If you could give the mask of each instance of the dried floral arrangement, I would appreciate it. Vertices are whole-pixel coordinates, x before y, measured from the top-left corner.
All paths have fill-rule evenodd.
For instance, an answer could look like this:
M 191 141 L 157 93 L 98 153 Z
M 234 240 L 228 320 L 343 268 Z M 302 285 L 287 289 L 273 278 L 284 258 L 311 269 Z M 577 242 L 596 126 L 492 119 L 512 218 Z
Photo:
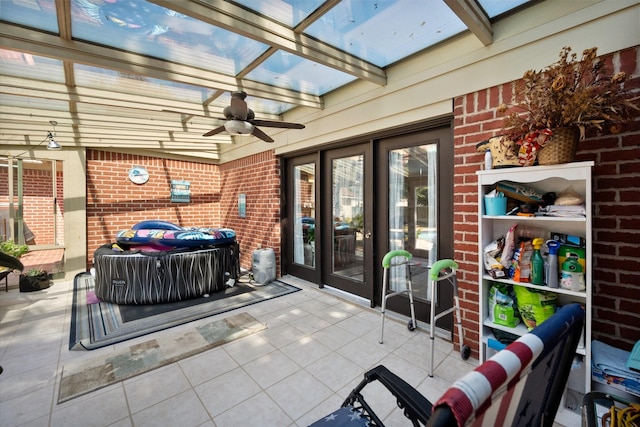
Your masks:
M 558 61 L 539 71 L 529 70 L 523 75 L 524 91 L 522 101 L 511 107 L 502 103 L 497 112 L 508 113 L 504 120 L 504 128 L 507 134 L 515 139 L 519 136 L 544 129 L 554 129 L 571 127 L 579 129 L 580 140 L 584 139 L 587 129 L 595 129 L 612 133 L 620 132 L 623 124 L 629 121 L 640 108 L 637 104 L 639 97 L 632 98 L 624 88 L 624 83 L 627 79 L 626 73 L 619 72 L 612 75 L 607 69 L 604 60 L 597 57 L 597 47 L 584 50 L 581 59 L 577 60 L 577 54 L 571 52 L 571 47 L 564 47 L 560 52 Z

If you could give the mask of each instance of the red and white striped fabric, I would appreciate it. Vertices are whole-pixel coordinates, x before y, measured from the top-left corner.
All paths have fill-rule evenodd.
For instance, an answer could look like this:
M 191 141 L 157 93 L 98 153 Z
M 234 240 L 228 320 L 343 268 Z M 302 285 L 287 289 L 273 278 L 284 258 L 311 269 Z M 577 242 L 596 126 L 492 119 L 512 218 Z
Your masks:
M 434 411 L 448 406 L 456 420 L 457 426 L 499 426 L 552 425 L 569 373 L 577 344 L 582 330 L 584 311 L 579 304 L 568 304 L 532 331 L 519 338 L 473 371 L 454 383 L 434 405 Z
M 532 334 L 527 334 L 461 379 L 455 382 L 452 386 L 439 400 L 436 405 L 445 403 L 450 406 L 459 425 L 489 426 L 493 427 L 502 425 L 503 420 L 509 426 L 513 415 L 508 412 L 517 410 L 517 405 L 511 405 L 512 400 L 519 401 L 525 383 L 517 380 L 529 374 L 532 362 L 543 352 L 544 344 L 540 338 Z M 516 387 L 509 388 L 510 383 Z M 494 404 L 500 400 L 500 405 Z

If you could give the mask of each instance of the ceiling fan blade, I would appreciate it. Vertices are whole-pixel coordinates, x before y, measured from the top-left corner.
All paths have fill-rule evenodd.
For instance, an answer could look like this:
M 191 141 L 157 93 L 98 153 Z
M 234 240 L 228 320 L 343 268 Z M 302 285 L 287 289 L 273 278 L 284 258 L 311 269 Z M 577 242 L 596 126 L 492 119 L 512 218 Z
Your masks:
M 298 129 L 302 129 L 306 127 L 301 124 L 285 122 L 265 120 L 261 120 L 255 119 L 257 120 L 251 120 L 251 124 L 252 123 L 257 126 L 269 127 L 278 128 Z
M 274 142 L 274 140 L 262 131 L 256 127 L 254 127 L 252 134 L 253 135 L 261 139 L 266 142 Z
M 202 135 L 205 137 L 212 136 L 222 132 L 225 131 L 225 127 L 224 126 L 220 126 L 220 127 L 214 129 Z
M 233 117 L 240 120 L 246 120 L 248 113 L 248 108 L 247 104 L 244 99 L 246 98 L 246 93 L 240 91 L 232 93 L 231 100 L 230 111 Z

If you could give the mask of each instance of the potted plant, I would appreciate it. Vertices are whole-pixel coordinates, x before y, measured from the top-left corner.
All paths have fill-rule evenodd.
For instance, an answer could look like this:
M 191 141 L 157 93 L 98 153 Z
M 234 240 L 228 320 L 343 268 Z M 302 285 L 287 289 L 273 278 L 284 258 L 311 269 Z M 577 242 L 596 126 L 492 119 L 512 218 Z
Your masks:
M 44 289 L 49 288 L 50 284 L 49 275 L 45 270 L 41 269 L 31 269 L 20 275 L 19 286 L 20 292 L 29 292 L 36 291 Z
M 0 241 L 0 252 L 4 253 L 11 256 L 15 258 L 19 258 L 30 250 L 27 245 L 17 244 L 9 240 L 5 241 Z
M 0 267 L 0 280 L 4 279 L 5 283 L 5 291 L 8 291 L 8 277 L 11 272 L 15 270 L 22 270 L 24 267 L 18 258 L 19 258 L 29 250 L 27 245 L 20 245 L 10 241 L 0 241 Z
M 522 91 L 517 98 L 521 100 L 512 107 L 502 103 L 497 112 L 505 113 L 504 126 L 507 135 L 519 145 L 537 154 L 538 163 L 543 164 L 562 163 L 573 160 L 578 140 L 583 140 L 590 129 L 614 133 L 620 132 L 624 124 L 628 122 L 639 108 L 636 104 L 638 98 L 631 98 L 623 86 L 628 76 L 623 72 L 611 74 L 602 58 L 597 58 L 597 47 L 584 50 L 579 61 L 576 53 L 572 53 L 570 47 L 564 47 L 560 52 L 558 61 L 538 71 L 529 70 L 524 73 L 522 84 Z

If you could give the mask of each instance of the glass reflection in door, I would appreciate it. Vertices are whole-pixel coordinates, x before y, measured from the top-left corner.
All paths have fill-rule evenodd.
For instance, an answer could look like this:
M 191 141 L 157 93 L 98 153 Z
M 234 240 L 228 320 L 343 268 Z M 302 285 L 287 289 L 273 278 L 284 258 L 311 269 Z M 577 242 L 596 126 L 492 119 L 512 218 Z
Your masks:
M 333 216 L 332 239 L 332 273 L 362 282 L 364 269 L 363 260 L 364 245 L 363 232 L 363 198 L 364 194 L 363 171 L 363 155 L 356 155 L 347 157 L 332 159 L 332 212 Z
M 437 229 L 437 146 L 433 144 L 390 150 L 389 153 L 389 251 L 404 249 L 411 253 L 414 261 L 411 267 L 411 277 L 415 296 L 428 300 L 428 267 L 437 260 L 437 244 L 438 240 Z M 401 268 L 390 269 L 390 289 L 395 290 L 404 289 L 406 272 Z
M 315 228 L 316 224 L 315 217 L 315 163 L 296 165 L 293 170 L 294 200 L 295 217 L 294 230 L 294 243 L 293 247 L 294 259 L 294 263 L 311 267 L 315 267 Z

